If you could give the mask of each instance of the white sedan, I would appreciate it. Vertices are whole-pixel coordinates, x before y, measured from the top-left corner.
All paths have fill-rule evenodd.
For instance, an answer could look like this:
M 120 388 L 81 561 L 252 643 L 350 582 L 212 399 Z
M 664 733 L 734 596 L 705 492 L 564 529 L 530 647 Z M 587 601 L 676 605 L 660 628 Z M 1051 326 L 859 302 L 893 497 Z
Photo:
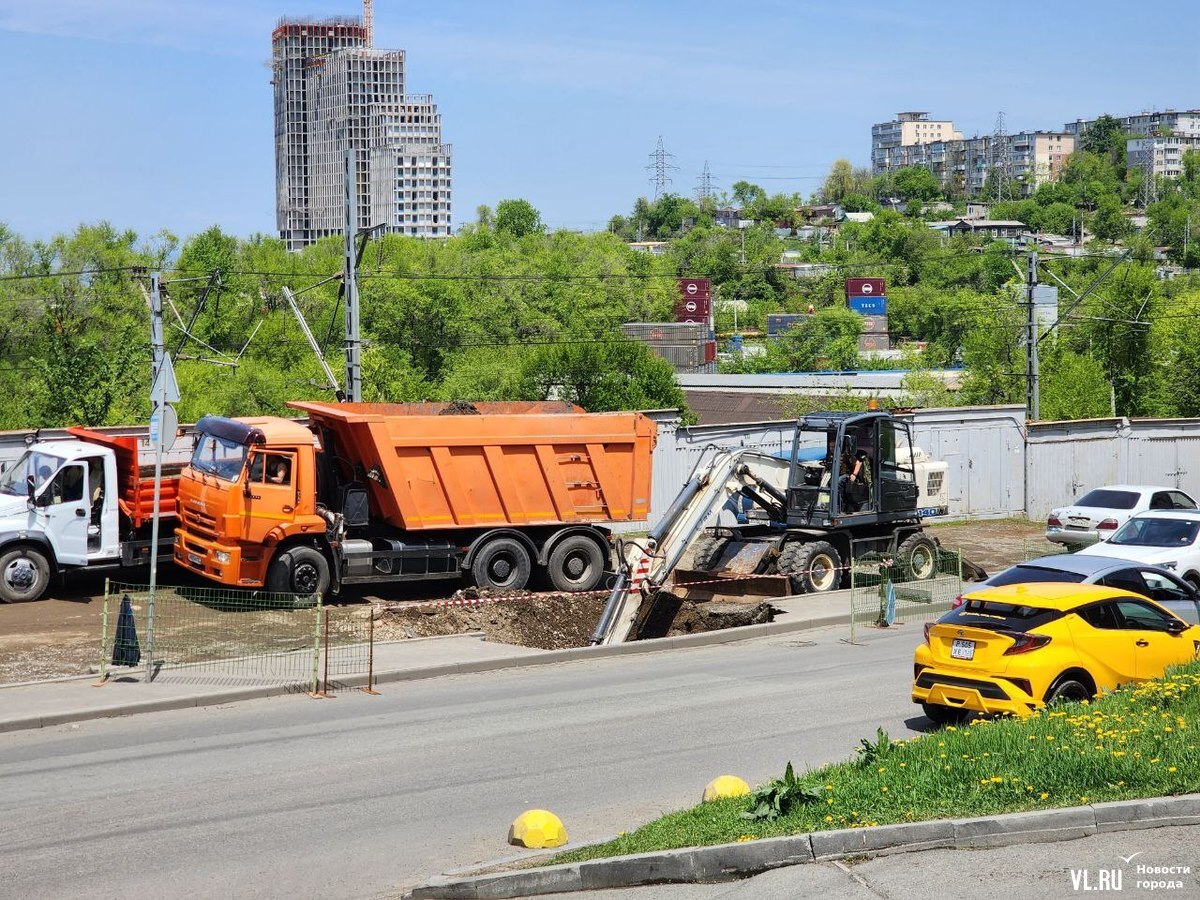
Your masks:
M 1131 518 L 1113 534 L 1102 542 L 1080 550 L 1077 555 L 1092 555 L 1130 560 L 1171 570 L 1194 587 L 1200 587 L 1200 510 L 1184 510 L 1143 512 Z
M 1187 493 L 1171 487 L 1139 485 L 1111 485 L 1089 491 L 1069 506 L 1052 510 L 1047 519 L 1046 540 L 1066 545 L 1090 545 L 1110 536 L 1131 517 L 1143 511 L 1172 510 L 1196 510 L 1197 504 Z

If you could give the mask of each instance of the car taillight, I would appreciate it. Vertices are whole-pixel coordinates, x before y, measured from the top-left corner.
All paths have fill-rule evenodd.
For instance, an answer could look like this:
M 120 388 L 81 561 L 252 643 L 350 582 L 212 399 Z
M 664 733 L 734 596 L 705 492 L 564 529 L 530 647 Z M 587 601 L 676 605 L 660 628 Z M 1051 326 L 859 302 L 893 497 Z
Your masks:
M 1023 633 L 1014 634 L 1014 644 L 1005 650 L 1003 655 L 1016 655 L 1032 651 L 1045 646 L 1051 642 L 1051 637 L 1046 635 Z
M 934 627 L 935 623 L 931 622 L 924 623 L 924 638 L 926 643 L 931 645 L 931 641 L 930 637 L 932 628 Z
M 963 595 L 959 594 L 952 602 L 952 609 L 956 609 L 962 606 L 964 602 Z
M 1097 531 L 1110 530 L 1114 530 L 1119 527 L 1119 523 L 1114 518 L 1109 518 L 1100 522 L 1097 526 Z
M 1061 520 L 1055 515 L 1050 515 L 1047 519 L 1046 523 L 1047 527 L 1061 528 L 1062 526 Z

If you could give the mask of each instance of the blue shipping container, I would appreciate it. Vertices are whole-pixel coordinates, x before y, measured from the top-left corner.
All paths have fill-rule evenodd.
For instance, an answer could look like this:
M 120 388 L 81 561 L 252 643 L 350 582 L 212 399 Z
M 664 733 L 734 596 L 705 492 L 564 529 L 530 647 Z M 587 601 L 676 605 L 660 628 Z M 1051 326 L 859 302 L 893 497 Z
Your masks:
M 848 299 L 850 309 L 860 314 L 867 315 L 882 315 L 887 313 L 887 296 L 853 296 Z
M 798 323 L 812 317 L 807 314 L 797 314 L 778 313 L 767 315 L 767 332 L 768 336 L 777 336 Z

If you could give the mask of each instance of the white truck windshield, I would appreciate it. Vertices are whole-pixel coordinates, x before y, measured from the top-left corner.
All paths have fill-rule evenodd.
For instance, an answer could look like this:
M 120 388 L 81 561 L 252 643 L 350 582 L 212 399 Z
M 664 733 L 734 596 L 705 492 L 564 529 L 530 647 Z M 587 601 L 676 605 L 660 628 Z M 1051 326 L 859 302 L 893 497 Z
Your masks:
M 44 484 L 48 482 L 64 463 L 62 458 L 37 450 L 29 450 L 19 458 L 15 464 L 0 476 L 0 493 L 12 495 L 23 496 L 27 495 L 27 477 L 32 474 L 35 479 L 35 491 L 40 490 Z

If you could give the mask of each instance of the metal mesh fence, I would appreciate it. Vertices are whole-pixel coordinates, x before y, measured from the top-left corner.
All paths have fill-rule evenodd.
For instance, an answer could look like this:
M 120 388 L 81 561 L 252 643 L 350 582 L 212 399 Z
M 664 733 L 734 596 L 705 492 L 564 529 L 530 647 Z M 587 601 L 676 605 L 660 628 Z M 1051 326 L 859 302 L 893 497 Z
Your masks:
M 962 555 L 960 551 L 939 548 L 927 554 L 899 557 L 866 554 L 857 557 L 851 567 L 851 643 L 855 640 L 857 629 L 864 626 L 886 627 L 890 625 L 930 621 L 950 609 L 962 592 Z
M 1061 555 L 1075 552 L 1083 548 L 1085 544 L 1064 545 L 1043 539 L 1032 539 L 1026 541 L 1024 545 L 1023 562 L 1045 556 Z
M 369 609 L 322 606 L 320 598 L 208 587 L 156 586 L 152 602 L 148 586 L 109 582 L 106 587 L 102 620 L 101 677 L 107 677 L 130 667 L 144 667 L 148 680 L 229 684 L 283 684 L 317 693 L 342 687 L 347 677 L 371 674 L 373 659 L 373 629 Z

